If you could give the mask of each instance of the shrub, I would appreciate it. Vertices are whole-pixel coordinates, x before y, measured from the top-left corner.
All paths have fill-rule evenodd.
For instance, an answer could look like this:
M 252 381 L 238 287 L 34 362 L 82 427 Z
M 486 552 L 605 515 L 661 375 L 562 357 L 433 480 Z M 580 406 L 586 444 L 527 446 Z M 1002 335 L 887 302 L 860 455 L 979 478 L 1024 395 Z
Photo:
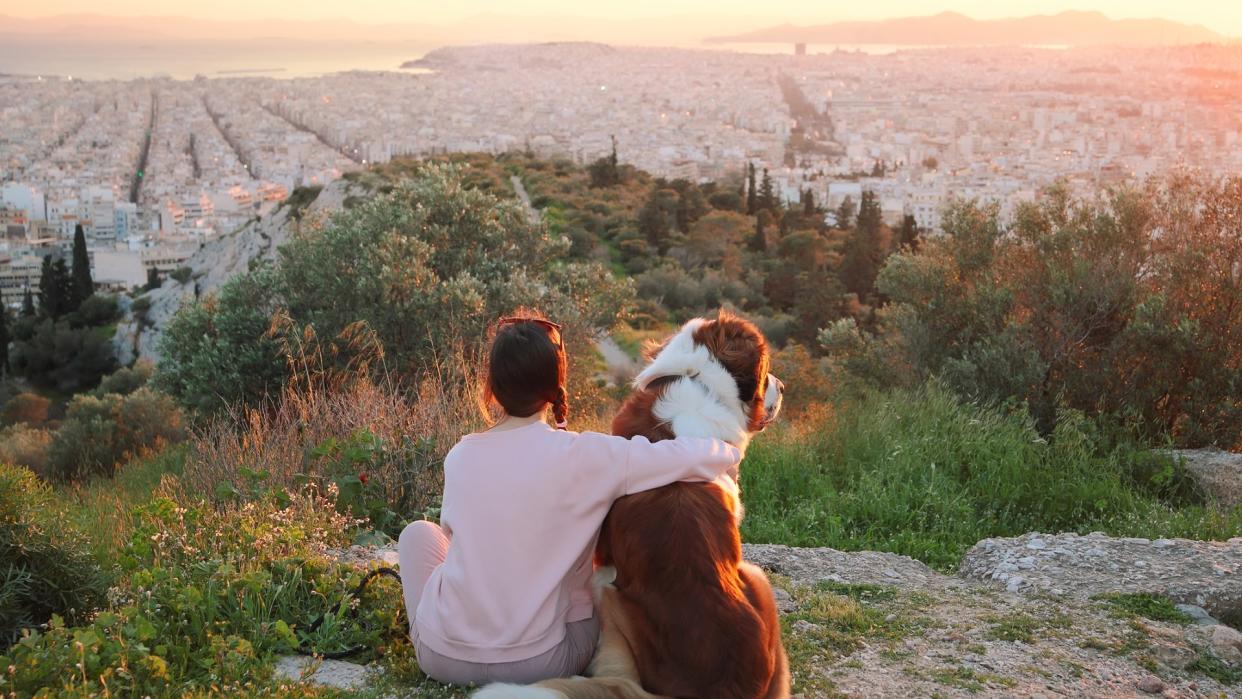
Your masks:
M 75 622 L 84 621 L 103 599 L 103 577 L 98 565 L 89 555 L 85 535 L 69 526 L 61 517 L 52 491 L 27 468 L 0 464 L 0 566 L 5 571 L 0 585 L 0 646 L 7 647 L 17 639 L 22 629 L 33 628 L 46 623 L 56 614 Z
M 82 301 L 78 309 L 69 315 L 69 321 L 72 327 L 100 327 L 105 326 L 119 319 L 121 314 L 118 301 L 115 296 L 102 294 L 94 294 Z
M 91 476 L 111 476 L 125 462 L 148 451 L 185 438 L 180 412 L 169 396 L 142 387 L 128 396 L 109 394 L 103 396 L 79 395 L 69 405 L 65 421 L 55 435 L 50 448 L 48 469 L 53 478 L 63 481 L 76 480 Z
M 327 563 L 322 556 L 327 546 L 345 546 L 354 523 L 335 513 L 335 502 L 307 488 L 290 493 L 276 493 L 241 508 L 215 508 L 196 501 L 158 498 L 137 510 L 138 525 L 117 559 L 130 575 L 110 595 L 114 603 L 84 626 L 72 628 L 55 618 L 46 630 L 22 639 L 0 658 L 7 671 L 0 682 L 4 690 L 22 697 L 43 693 L 59 696 L 224 696 L 287 695 L 271 677 L 273 655 L 290 652 L 303 643 L 320 650 L 334 650 L 358 644 L 366 646 L 363 661 L 378 656 L 408 633 L 398 585 L 384 578 L 371 584 L 360 603 L 361 618 L 357 623 L 347 620 L 344 592 L 359 583 L 362 571 Z M 310 634 L 304 626 L 322 613 L 325 622 Z
M 128 395 L 147 385 L 155 370 L 154 364 L 148 360 L 139 360 L 131 367 L 123 367 L 103 378 L 95 391 L 95 395 L 102 396 L 107 394 Z
M 193 273 L 193 268 L 186 266 L 182 266 L 172 271 L 169 276 L 180 284 L 186 284 L 191 280 Z
M 27 467 L 41 476 L 46 476 L 52 434 L 47 430 L 19 423 L 8 427 L 0 432 L 0 463 L 23 466 Z
M 50 400 L 34 393 L 24 392 L 11 397 L 5 404 L 1 416 L 5 424 L 12 425 L 20 423 L 31 425 L 40 425 L 48 421 Z

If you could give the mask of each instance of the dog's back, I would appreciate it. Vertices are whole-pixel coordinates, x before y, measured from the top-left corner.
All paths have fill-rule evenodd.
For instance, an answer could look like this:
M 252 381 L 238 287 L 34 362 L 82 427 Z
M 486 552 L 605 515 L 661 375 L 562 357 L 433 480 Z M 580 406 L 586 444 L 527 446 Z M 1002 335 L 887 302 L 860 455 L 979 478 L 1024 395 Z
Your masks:
M 713 483 L 679 483 L 621 498 L 614 504 L 601 533 L 596 559 L 617 569 L 616 585 L 633 625 L 629 639 L 644 688 L 658 694 L 680 697 L 743 699 L 783 696 L 788 683 L 777 613 L 768 581 L 760 570 L 742 562 L 740 537 L 736 525 L 734 496 Z M 663 387 L 655 386 L 631 396 L 613 422 L 613 433 L 626 437 L 643 436 L 653 441 L 673 437 L 668 427 L 654 419 L 651 408 Z

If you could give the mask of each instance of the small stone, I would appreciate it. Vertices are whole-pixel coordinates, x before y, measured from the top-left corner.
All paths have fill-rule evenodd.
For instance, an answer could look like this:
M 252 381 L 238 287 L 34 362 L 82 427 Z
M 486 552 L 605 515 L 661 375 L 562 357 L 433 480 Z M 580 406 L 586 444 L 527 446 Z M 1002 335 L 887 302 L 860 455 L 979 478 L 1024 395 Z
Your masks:
M 1158 678 L 1150 675 L 1141 679 L 1136 683 L 1136 687 L 1142 692 L 1150 694 L 1159 694 L 1163 692 L 1165 688 L 1164 683 Z
M 276 676 L 295 681 L 304 680 L 309 683 L 341 690 L 357 690 L 367 686 L 371 671 L 365 666 L 338 660 L 325 659 L 321 661 L 317 669 L 303 678 L 303 674 L 316 659 L 303 656 L 286 656 L 279 659 L 275 668 Z
M 821 626 L 805 620 L 797 620 L 792 626 L 793 630 L 803 633 L 814 633 L 821 630 Z
M 773 587 L 773 594 L 778 610 L 783 613 L 790 613 L 797 610 L 798 606 L 787 591 L 778 587 Z
M 1036 563 L 1036 558 L 1029 556 L 1019 558 L 1018 563 L 1018 567 L 1021 569 L 1030 569 L 1034 568 Z
M 1042 539 L 1036 538 L 1031 540 L 1027 543 L 1026 548 L 1033 550 L 1042 550 L 1047 548 L 1047 542 Z
M 1006 586 L 1007 591 L 1012 592 L 1018 592 L 1025 584 L 1025 579 L 1021 576 L 1015 575 L 1010 577 Z
M 887 623 L 892 623 L 899 617 L 894 613 L 886 616 L 883 620 Z
M 888 578 L 899 579 L 901 577 L 897 572 L 890 568 L 891 569 L 885 569 L 883 572 L 884 577 Z

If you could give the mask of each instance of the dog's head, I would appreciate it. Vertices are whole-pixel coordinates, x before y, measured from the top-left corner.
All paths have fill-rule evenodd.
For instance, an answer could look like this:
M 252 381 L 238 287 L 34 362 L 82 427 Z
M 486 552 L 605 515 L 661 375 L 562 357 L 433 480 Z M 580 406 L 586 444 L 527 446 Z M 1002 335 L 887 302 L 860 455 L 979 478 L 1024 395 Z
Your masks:
M 776 419 L 782 406 L 784 385 L 769 372 L 770 352 L 764 336 L 752 322 L 723 310 L 713 319 L 694 319 L 685 324 L 680 331 L 663 342 L 643 348 L 650 362 L 634 381 L 637 388 L 644 389 L 657 379 L 684 376 L 702 384 L 721 401 L 738 410 L 745 423 L 744 428 L 749 433 L 759 432 Z

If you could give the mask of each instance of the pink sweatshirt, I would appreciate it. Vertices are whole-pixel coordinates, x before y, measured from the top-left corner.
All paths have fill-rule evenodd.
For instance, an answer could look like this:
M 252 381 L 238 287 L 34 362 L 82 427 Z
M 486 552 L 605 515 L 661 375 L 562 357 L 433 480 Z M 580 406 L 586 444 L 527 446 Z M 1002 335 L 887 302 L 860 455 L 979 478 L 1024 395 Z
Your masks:
M 445 562 L 430 575 L 414 617 L 420 640 L 437 653 L 461 660 L 488 663 L 508 662 L 533 658 L 561 642 L 567 623 L 590 618 L 594 612 L 590 584 L 593 551 L 601 524 L 616 498 L 682 480 L 711 481 L 741 461 L 739 449 L 715 439 L 686 438 L 652 443 L 641 437 L 630 439 L 599 434 L 558 431 L 539 421 L 511 430 L 472 434 L 463 438 L 447 455 L 441 525 L 451 542 Z

